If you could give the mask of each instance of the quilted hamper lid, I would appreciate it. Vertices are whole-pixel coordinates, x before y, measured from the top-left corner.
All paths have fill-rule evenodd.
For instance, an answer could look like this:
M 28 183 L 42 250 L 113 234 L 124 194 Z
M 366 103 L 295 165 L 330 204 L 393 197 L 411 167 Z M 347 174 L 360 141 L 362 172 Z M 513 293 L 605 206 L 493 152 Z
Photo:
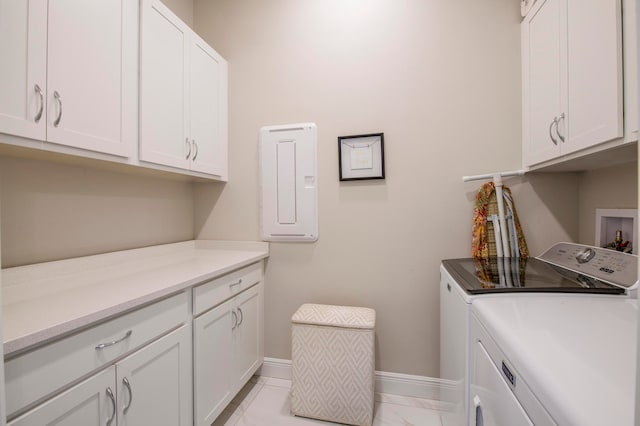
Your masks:
M 316 304 L 303 304 L 295 313 L 292 317 L 292 323 L 309 324 L 339 327 L 349 328 L 372 329 L 375 327 L 375 310 L 370 308 L 328 305 Z

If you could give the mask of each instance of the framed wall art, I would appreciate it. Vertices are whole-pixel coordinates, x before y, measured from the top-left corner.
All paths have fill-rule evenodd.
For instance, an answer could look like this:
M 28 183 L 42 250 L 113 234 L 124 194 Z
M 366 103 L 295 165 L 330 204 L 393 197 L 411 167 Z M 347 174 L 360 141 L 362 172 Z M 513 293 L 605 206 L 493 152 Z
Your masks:
M 339 180 L 342 181 L 371 179 L 385 179 L 384 156 L 384 133 L 369 134 L 338 137 L 339 169 Z

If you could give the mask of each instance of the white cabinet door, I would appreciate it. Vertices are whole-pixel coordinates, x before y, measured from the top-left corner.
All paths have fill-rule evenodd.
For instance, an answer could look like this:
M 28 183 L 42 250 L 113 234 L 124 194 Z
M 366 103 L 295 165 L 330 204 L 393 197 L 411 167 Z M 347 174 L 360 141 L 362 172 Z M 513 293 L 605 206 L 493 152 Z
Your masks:
M 227 110 L 226 98 L 227 64 L 225 60 L 195 34 L 191 45 L 190 80 L 190 134 L 193 147 L 191 169 L 200 172 L 226 177 L 227 153 L 227 137 L 226 132 Z
M 561 30 L 560 25 L 562 12 L 561 7 L 561 0 L 541 0 L 538 8 L 530 12 L 522 23 L 523 87 L 523 153 L 525 165 L 535 164 L 555 157 L 560 155 L 559 139 L 556 132 L 554 119 L 561 114 L 561 99 L 560 38 Z
M 227 62 L 158 0 L 143 0 L 141 16 L 141 38 L 140 159 L 157 164 L 214 175 L 223 180 L 227 178 Z
M 46 134 L 46 119 L 44 114 L 46 91 L 46 50 L 47 4 L 46 0 L 30 0 L 26 1 L 0 0 L 0 66 L 2 73 L 0 80 L 0 132 L 44 141 Z
M 237 306 L 236 310 L 238 317 L 238 324 L 234 331 L 236 370 L 237 374 L 236 381 L 239 390 L 251 377 L 258 367 L 262 364 L 263 359 L 262 346 L 262 304 L 262 292 L 263 284 L 259 283 L 237 296 Z
M 4 74 L 0 86 L 0 132 L 121 156 L 128 156 L 137 140 L 137 7 L 132 1 L 70 0 L 38 0 L 20 1 L 2 0 L 0 4 L 0 55 Z
M 237 324 L 237 315 L 234 310 L 235 299 L 231 299 L 194 320 L 194 402 L 195 424 L 199 426 L 209 426 L 228 404 L 233 396 L 232 391 L 234 375 L 232 369 L 234 364 L 232 328 Z
M 248 381 L 263 361 L 263 284 L 259 283 L 198 317 L 194 321 L 194 354 L 195 424 L 199 426 L 210 425 L 224 409 L 234 396 Z
M 159 164 L 188 169 L 191 152 L 191 146 L 187 133 L 188 112 L 186 99 L 187 91 L 187 41 L 190 32 L 189 28 L 158 0 L 143 0 L 141 11 L 141 23 L 140 134 L 140 159 Z
M 622 17 L 621 1 L 540 0 L 522 22 L 523 116 L 523 162 L 527 167 L 580 150 L 623 137 Z
M 567 68 L 566 104 L 563 108 L 566 118 L 562 124 L 566 133 L 565 142 L 561 147 L 564 154 L 618 138 L 623 137 L 623 105 L 621 0 L 604 1 L 567 0 L 567 50 L 566 54 Z
M 149 425 L 186 426 L 191 423 L 192 398 L 191 341 L 191 327 L 185 325 L 117 363 L 118 409 L 118 426 L 142 426 Z
M 8 426 L 40 426 L 44 425 L 89 426 L 116 426 L 116 415 L 115 366 L 112 366 L 49 400 L 43 404 L 10 422 Z
M 47 50 L 48 57 L 47 78 L 47 141 L 122 156 L 128 156 L 131 144 L 135 142 L 135 129 L 131 131 L 136 115 L 131 106 L 131 97 L 135 95 L 136 64 L 129 52 L 135 48 L 135 9 L 130 1 L 76 0 L 57 0 L 49 2 Z

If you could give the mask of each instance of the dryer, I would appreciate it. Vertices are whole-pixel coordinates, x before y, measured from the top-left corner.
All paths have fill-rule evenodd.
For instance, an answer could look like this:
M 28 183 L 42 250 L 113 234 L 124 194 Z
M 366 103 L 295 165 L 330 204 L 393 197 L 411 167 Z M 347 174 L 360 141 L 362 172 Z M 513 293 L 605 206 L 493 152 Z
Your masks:
M 546 295 L 538 294 L 530 297 L 516 296 L 509 298 L 484 298 L 473 304 L 471 321 L 470 424 L 487 426 L 518 425 L 554 426 L 562 425 L 599 426 L 603 425 L 632 426 L 634 421 L 636 347 L 638 306 L 635 298 L 572 296 L 558 294 Z

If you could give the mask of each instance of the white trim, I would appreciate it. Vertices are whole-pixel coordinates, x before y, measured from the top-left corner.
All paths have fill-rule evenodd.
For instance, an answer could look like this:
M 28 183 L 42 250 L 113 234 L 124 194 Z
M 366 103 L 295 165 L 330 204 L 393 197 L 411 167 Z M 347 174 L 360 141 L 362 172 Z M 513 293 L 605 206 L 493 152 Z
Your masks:
M 389 372 L 375 371 L 375 391 L 379 393 L 383 393 L 435 400 L 440 400 L 441 379 L 424 376 L 411 375 Z
M 375 392 L 382 393 L 436 400 L 440 399 L 440 389 L 447 384 L 440 379 L 430 377 L 379 371 L 375 371 Z M 267 377 L 289 380 L 291 380 L 291 360 L 265 357 L 263 364 L 256 374 Z
M 276 358 L 271 358 L 265 357 L 262 365 L 256 373 L 257 375 L 274 378 L 289 380 L 291 380 L 291 360 L 280 359 Z

